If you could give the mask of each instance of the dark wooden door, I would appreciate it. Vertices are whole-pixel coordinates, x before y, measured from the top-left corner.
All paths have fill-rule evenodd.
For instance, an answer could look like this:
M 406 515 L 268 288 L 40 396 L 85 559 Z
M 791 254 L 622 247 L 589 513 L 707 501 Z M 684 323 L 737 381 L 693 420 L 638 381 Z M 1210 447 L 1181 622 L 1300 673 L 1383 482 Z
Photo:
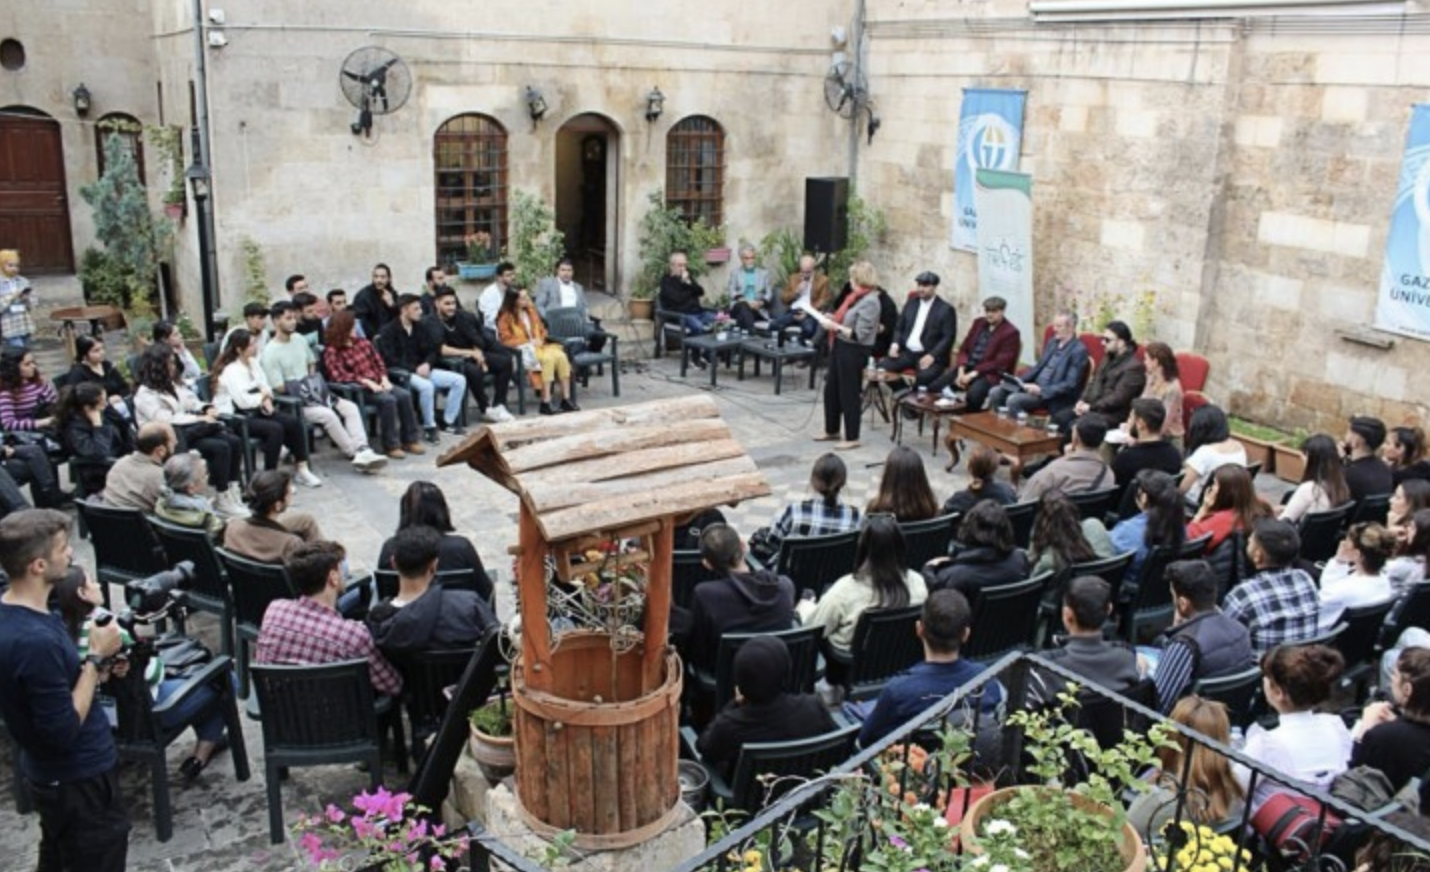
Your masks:
M 21 253 L 23 273 L 31 275 L 49 273 L 74 273 L 74 259 L 67 199 L 60 126 L 53 119 L 10 115 L 0 115 L 0 247 L 18 249 Z

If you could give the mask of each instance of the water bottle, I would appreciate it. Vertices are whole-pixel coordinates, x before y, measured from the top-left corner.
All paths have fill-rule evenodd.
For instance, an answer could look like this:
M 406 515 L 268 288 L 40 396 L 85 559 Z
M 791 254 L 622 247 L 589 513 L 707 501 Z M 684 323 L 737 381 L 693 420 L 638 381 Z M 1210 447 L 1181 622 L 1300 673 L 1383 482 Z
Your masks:
M 1229 745 L 1235 750 L 1240 752 L 1243 748 L 1245 743 L 1245 736 L 1241 727 L 1237 726 L 1232 726 L 1230 733 Z

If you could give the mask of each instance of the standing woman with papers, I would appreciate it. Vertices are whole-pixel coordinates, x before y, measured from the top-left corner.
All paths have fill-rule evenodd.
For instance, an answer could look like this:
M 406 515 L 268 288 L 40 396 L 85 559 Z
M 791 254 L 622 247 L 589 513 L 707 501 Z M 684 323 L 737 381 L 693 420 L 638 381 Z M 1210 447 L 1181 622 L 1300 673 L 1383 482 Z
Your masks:
M 842 418 L 844 439 L 835 445 L 836 450 L 848 450 L 858 447 L 861 421 L 861 369 L 872 354 L 879 323 L 880 309 L 877 272 L 868 261 L 860 261 L 851 268 L 849 276 L 853 289 L 845 298 L 833 316 L 821 314 L 817 317 L 829 336 L 830 354 L 824 395 L 825 413 L 824 432 L 814 437 L 816 441 L 831 441 L 840 439 L 840 424 Z

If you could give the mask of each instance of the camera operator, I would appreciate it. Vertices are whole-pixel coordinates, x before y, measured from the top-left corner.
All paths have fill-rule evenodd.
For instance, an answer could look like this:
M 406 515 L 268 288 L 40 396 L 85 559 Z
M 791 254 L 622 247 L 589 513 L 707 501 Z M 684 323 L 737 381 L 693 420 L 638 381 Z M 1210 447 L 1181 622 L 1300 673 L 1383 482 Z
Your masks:
M 0 521 L 0 562 L 10 577 L 10 587 L 0 599 L 0 712 L 22 752 L 21 766 L 42 823 L 38 868 L 44 872 L 121 872 L 125 869 L 130 825 L 117 780 L 117 755 L 109 724 L 100 707 L 93 704 L 97 686 L 109 677 L 109 658 L 120 650 L 121 642 L 117 626 L 96 627 L 90 637 L 90 654 L 82 661 L 60 618 L 49 611 L 48 602 L 54 585 L 64 578 L 72 557 L 68 531 L 70 517 L 56 510 L 34 509 L 11 514 Z

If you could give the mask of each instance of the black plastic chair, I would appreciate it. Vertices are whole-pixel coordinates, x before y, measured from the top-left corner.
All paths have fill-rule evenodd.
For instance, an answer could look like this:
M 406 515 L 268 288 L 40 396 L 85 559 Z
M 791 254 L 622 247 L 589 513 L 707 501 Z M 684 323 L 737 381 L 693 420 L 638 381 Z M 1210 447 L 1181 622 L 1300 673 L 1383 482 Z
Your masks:
M 1349 520 L 1348 524 L 1353 524 L 1365 522 L 1372 522 L 1384 525 L 1387 521 L 1389 501 L 1393 497 L 1391 493 L 1367 495 L 1357 502 L 1353 513 Z
M 672 605 L 684 609 L 689 609 L 693 603 L 695 587 L 703 581 L 721 579 L 724 575 L 709 569 L 704 565 L 699 550 L 675 550 L 672 554 Z
M 1015 543 L 1020 547 L 1026 549 L 1030 546 L 1032 533 L 1036 518 L 1038 506 L 1038 501 L 1028 501 L 1005 506 L 1005 512 L 1013 528 Z
M 1381 635 L 1381 649 L 1390 649 L 1405 630 L 1414 627 L 1430 630 L 1430 583 L 1423 582 L 1412 587 L 1403 595 L 1387 620 Z
M 921 661 L 923 657 L 922 642 L 916 634 L 916 625 L 922 613 L 922 606 L 908 606 L 902 608 L 866 609 L 857 620 L 849 651 L 842 651 L 826 643 L 823 650 L 827 659 L 844 667 L 843 685 L 847 699 L 858 701 L 877 697 L 889 679 Z
M 1339 636 L 1347 629 L 1347 625 L 1343 620 L 1331 627 L 1301 640 L 1284 642 L 1282 644 L 1288 647 L 1301 647 L 1315 645 L 1325 645 L 1335 647 Z
M 696 672 L 698 689 L 707 696 L 713 694 L 716 712 L 721 709 L 734 697 L 734 658 L 740 647 L 749 640 L 761 635 L 776 636 L 784 641 L 790 653 L 791 668 L 784 689 L 796 693 L 812 693 L 819 675 L 819 654 L 823 631 L 821 627 L 801 627 L 783 631 L 766 633 L 726 633 L 722 635 L 717 652 L 714 674 L 701 670 Z
M 1348 520 L 1356 505 L 1353 501 L 1325 511 L 1307 513 L 1302 519 L 1298 528 L 1301 545 L 1299 554 L 1302 559 L 1312 563 L 1327 561 L 1335 556 L 1347 525 Z
M 789 537 L 783 540 L 777 559 L 776 570 L 778 574 L 789 577 L 794 583 L 797 592 L 809 589 L 822 594 L 826 587 L 839 578 L 852 572 L 860 531 L 856 529 L 840 533 L 808 537 Z
M 794 787 L 833 769 L 853 756 L 860 726 L 850 725 L 820 736 L 787 742 L 750 743 L 742 746 L 731 777 L 728 782 L 717 772 L 710 768 L 710 790 L 713 797 L 723 801 L 725 807 L 739 809 L 753 813 L 766 806 Z
M 1166 568 L 1172 562 L 1197 559 L 1202 556 L 1212 534 L 1208 533 L 1188 541 L 1176 550 L 1163 545 L 1154 548 L 1144 563 L 1137 587 L 1121 611 L 1120 626 L 1122 639 L 1136 645 L 1141 639 L 1151 638 L 1171 624 L 1175 615 L 1170 589 L 1164 577 Z
M 175 524 L 151 515 L 146 518 L 170 563 L 189 561 L 193 563 L 195 574 L 192 584 L 186 589 L 187 603 L 192 609 L 217 616 L 220 626 L 221 652 L 232 657 L 235 653 L 234 634 L 234 612 L 226 573 L 218 557 L 216 546 L 206 530 Z
M 1211 701 L 1224 703 L 1233 725 L 1245 728 L 1254 720 L 1254 702 L 1261 685 L 1262 674 L 1259 665 L 1254 665 L 1244 670 L 1223 675 L 1196 679 L 1191 688 L 1191 693 Z
M 661 307 L 657 296 L 653 312 L 656 329 L 654 357 L 659 358 L 664 357 L 667 351 L 673 348 L 677 348 L 683 343 L 685 335 L 683 316 L 679 313 L 666 311 Z M 672 336 L 675 340 L 675 345 L 670 344 Z
M 265 564 L 243 557 L 221 548 L 215 548 L 219 560 L 227 575 L 231 601 L 233 605 L 241 691 L 241 696 L 248 697 L 250 665 L 252 657 L 249 645 L 256 644 L 265 611 L 271 602 L 282 599 L 292 599 L 296 596 L 282 564 Z
M 906 547 L 906 565 L 917 571 L 933 558 L 947 556 L 959 518 L 959 513 L 955 512 L 920 521 L 901 523 L 899 526 L 904 535 Z
M 1110 589 L 1109 602 L 1114 603 L 1118 602 L 1122 584 L 1136 552 L 1127 552 L 1122 554 L 1071 565 L 1058 575 L 1045 591 L 1041 606 L 1042 618 L 1044 625 L 1040 634 L 1040 645 L 1046 647 L 1055 635 L 1067 632 L 1061 621 L 1062 600 L 1068 583 L 1075 578 L 1089 576 L 1100 578 L 1108 584 Z
M 573 369 L 584 374 L 582 385 L 589 387 L 589 370 L 594 367 L 599 371 L 610 364 L 613 395 L 619 397 L 619 370 L 618 337 L 602 330 L 591 328 L 582 317 L 578 309 L 570 307 L 557 307 L 547 310 L 545 317 L 549 338 L 559 342 L 564 346 Z M 598 352 L 589 350 L 586 339 L 593 335 L 604 337 L 605 343 L 602 350 Z
M 122 585 L 130 581 L 145 578 L 170 568 L 163 549 L 141 511 L 136 509 L 111 506 L 92 501 L 79 501 L 76 505 L 80 518 L 89 531 L 93 548 L 97 579 L 101 586 L 105 603 L 109 604 L 108 584 Z
M 167 842 L 173 834 L 172 808 L 168 778 L 167 747 L 194 725 L 218 711 L 224 719 L 236 780 L 246 782 L 251 774 L 238 709 L 231 682 L 233 659 L 220 654 L 186 679 L 184 684 L 161 703 L 154 702 L 144 676 L 148 658 L 135 658 L 125 679 L 112 678 L 104 687 L 115 701 L 117 718 L 114 734 L 116 749 L 121 759 L 139 761 L 148 765 L 151 774 L 157 841 Z M 196 713 L 192 720 L 166 727 L 163 720 L 167 713 L 180 707 L 195 693 L 207 686 L 216 691 L 214 702 Z
M 1045 591 L 1054 578 L 1054 573 L 1050 571 L 1022 581 L 979 589 L 973 598 L 970 636 L 960 649 L 960 656 L 970 660 L 991 661 L 1008 652 L 1031 649 L 1036 643 L 1040 605 Z
M 1217 601 L 1219 605 L 1224 601 L 1227 594 L 1249 575 L 1249 566 L 1246 554 L 1246 536 L 1241 530 L 1233 530 L 1220 544 L 1204 557 L 1218 578 L 1218 588 Z
M 464 589 L 478 592 L 490 605 L 495 606 L 495 591 L 489 580 L 479 579 L 476 569 L 437 571 L 433 581 L 449 589 Z M 396 570 L 388 569 L 373 570 L 372 575 L 376 585 L 376 592 L 379 600 L 389 599 L 397 595 L 400 584 L 399 576 Z
M 318 665 L 288 665 L 256 664 L 251 668 L 261 715 L 271 843 L 281 844 L 285 839 L 281 794 L 281 768 L 362 762 L 367 764 L 372 789 L 376 789 L 382 780 L 383 758 L 377 709 L 367 660 L 358 659 Z
M 420 762 L 429 737 L 435 734 L 448 707 L 447 688 L 457 684 L 470 662 L 478 653 L 478 646 L 464 648 L 441 650 L 432 649 L 394 657 L 392 661 L 403 677 L 402 703 L 407 712 L 410 726 L 410 746 L 412 759 Z
M 1118 506 L 1118 501 L 1122 491 L 1118 486 L 1114 485 L 1103 489 L 1075 492 L 1066 494 L 1068 500 L 1077 507 L 1082 518 L 1102 520 Z
M 1342 653 L 1346 667 L 1340 679 L 1341 687 L 1353 687 L 1357 704 L 1362 703 L 1367 681 L 1375 677 L 1379 663 L 1375 655 L 1376 645 L 1386 618 L 1395 605 L 1395 598 L 1390 598 L 1382 602 L 1346 608 L 1339 619 L 1346 627 L 1333 643 L 1334 647 Z

